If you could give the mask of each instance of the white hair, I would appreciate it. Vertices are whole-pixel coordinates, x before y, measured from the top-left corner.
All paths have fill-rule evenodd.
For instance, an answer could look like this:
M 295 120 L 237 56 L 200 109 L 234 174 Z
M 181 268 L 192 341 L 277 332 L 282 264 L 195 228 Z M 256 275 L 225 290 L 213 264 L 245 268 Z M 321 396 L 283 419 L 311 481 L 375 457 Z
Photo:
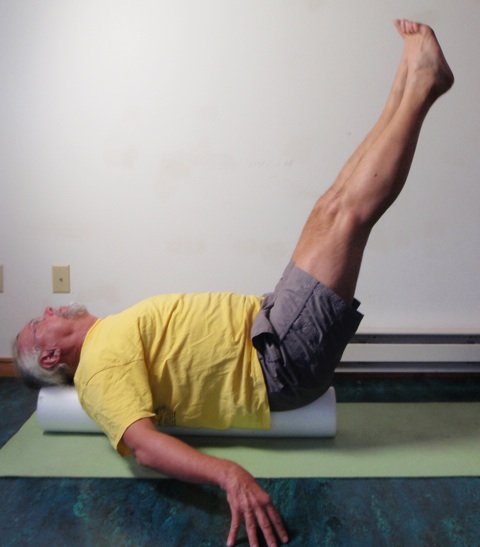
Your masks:
M 40 363 L 41 352 L 37 349 L 23 351 L 19 348 L 17 335 L 13 345 L 13 359 L 17 370 L 25 383 L 31 387 L 38 387 L 46 385 L 58 385 L 71 384 L 73 380 L 72 376 L 68 371 L 68 366 L 64 363 L 60 363 L 54 367 L 47 369 L 43 368 Z M 63 312 L 59 309 L 53 310 L 56 315 L 69 319 L 75 319 L 87 313 L 86 307 L 77 303 L 71 303 Z
M 35 349 L 28 351 L 20 352 L 18 345 L 18 336 L 13 345 L 13 358 L 16 368 L 24 382 L 31 387 L 39 387 L 47 385 L 61 385 L 73 383 L 71 375 L 66 372 L 65 364 L 62 363 L 51 369 L 46 369 L 40 366 L 40 360 L 41 352 Z

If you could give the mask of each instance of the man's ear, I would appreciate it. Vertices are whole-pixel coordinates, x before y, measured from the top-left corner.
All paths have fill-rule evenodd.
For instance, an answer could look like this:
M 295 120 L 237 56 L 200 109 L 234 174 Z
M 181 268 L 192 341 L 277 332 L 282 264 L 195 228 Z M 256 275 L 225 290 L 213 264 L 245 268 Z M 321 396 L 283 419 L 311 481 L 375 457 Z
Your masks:
M 39 363 L 41 367 L 48 370 L 53 368 L 57 366 L 60 362 L 61 356 L 61 352 L 59 348 L 56 348 L 48 350 L 44 350 L 40 356 Z

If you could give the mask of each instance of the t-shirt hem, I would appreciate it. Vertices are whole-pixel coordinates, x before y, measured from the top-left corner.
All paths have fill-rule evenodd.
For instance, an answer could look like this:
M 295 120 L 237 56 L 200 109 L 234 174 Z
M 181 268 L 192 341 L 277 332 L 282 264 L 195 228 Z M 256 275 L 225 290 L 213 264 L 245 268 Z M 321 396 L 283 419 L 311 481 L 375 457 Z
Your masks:
M 118 432 L 113 439 L 109 439 L 113 447 L 121 456 L 126 457 L 132 455 L 133 453 L 125 444 L 123 441 L 123 436 L 125 432 L 132 424 L 141 419 L 148 418 L 154 418 L 156 414 L 152 413 L 141 413 L 143 414 L 132 417 L 129 417 L 128 422 L 120 427 Z

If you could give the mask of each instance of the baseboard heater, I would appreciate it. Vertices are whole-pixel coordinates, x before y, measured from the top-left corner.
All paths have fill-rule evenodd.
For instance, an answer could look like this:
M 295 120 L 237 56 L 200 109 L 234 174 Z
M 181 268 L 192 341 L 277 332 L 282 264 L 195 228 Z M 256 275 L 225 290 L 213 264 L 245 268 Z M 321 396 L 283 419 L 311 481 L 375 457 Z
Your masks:
M 337 369 L 337 375 L 388 374 L 402 375 L 419 374 L 447 374 L 452 375 L 463 374 L 480 374 L 480 334 L 356 334 L 346 349 L 341 362 Z

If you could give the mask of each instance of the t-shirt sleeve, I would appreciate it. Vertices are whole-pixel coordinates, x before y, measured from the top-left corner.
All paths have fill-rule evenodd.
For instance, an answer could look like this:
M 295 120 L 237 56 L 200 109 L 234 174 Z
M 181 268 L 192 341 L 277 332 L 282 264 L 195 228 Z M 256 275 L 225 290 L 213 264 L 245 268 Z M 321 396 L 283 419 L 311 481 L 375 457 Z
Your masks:
M 150 385 L 145 363 L 139 361 L 119 366 L 110 367 L 94 375 L 85 386 L 80 401 L 87 414 L 97 423 L 107 436 L 111 444 L 120 454 L 125 456 L 131 453 L 124 444 L 122 440 L 123 434 L 130 425 L 142 418 L 150 418 L 155 416 Z

